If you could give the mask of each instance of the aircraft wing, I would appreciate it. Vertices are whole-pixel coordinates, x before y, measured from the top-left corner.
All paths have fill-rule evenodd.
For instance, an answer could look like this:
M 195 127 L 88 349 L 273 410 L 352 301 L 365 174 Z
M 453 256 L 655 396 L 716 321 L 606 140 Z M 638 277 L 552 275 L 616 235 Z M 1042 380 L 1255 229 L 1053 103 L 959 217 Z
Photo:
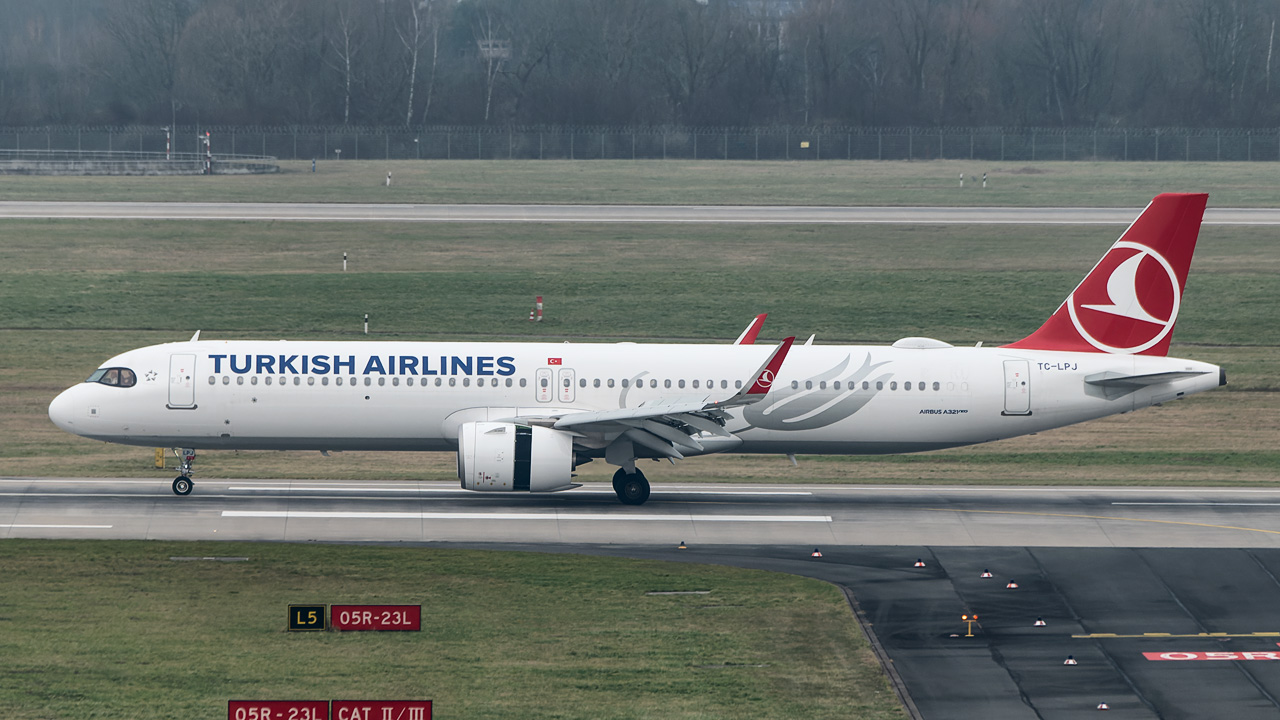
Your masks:
M 790 336 L 780 344 L 737 393 L 725 400 L 717 401 L 709 397 L 684 396 L 651 400 L 635 408 L 568 413 L 556 419 L 550 426 L 556 429 L 574 432 L 615 432 L 622 430 L 622 434 L 636 443 L 673 458 L 683 457 L 678 447 L 700 452 L 704 447 L 692 436 L 704 431 L 722 437 L 731 437 L 724 427 L 724 410 L 757 402 L 766 396 L 794 340 Z
M 750 345 L 754 344 L 768 314 L 763 313 L 756 316 L 743 331 L 734 342 L 735 345 Z

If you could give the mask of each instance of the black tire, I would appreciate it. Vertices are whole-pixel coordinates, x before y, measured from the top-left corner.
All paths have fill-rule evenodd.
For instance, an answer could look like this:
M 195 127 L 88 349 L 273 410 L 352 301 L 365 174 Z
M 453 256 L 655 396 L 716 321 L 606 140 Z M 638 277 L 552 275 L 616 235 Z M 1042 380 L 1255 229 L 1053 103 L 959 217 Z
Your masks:
M 179 476 L 173 481 L 172 486 L 173 492 L 179 496 L 185 496 L 190 494 L 193 488 L 193 484 L 190 478 L 185 476 Z
M 620 468 L 613 474 L 612 485 L 615 492 L 621 500 L 622 492 L 622 484 L 626 477 L 626 471 Z
M 620 501 L 627 505 L 640 505 L 647 501 L 650 495 L 650 487 L 648 481 L 642 473 L 638 471 L 633 474 L 624 474 L 620 483 L 615 480 L 617 494 Z

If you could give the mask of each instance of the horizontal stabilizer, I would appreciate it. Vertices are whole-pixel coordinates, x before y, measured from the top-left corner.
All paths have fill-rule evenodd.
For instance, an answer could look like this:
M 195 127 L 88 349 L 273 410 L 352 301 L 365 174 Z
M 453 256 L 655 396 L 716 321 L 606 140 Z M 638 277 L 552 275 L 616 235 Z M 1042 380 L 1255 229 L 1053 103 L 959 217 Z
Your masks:
M 1089 384 L 1104 387 L 1114 387 L 1137 388 L 1199 376 L 1207 373 L 1209 371 L 1174 371 L 1134 375 L 1110 371 L 1087 376 L 1084 381 Z
M 1189 371 L 1172 371 L 1142 374 L 1131 374 L 1113 371 L 1107 371 L 1086 376 L 1084 381 L 1088 387 L 1087 392 L 1092 395 L 1099 395 L 1109 400 L 1114 400 L 1128 395 L 1146 387 L 1204 375 L 1207 371 Z

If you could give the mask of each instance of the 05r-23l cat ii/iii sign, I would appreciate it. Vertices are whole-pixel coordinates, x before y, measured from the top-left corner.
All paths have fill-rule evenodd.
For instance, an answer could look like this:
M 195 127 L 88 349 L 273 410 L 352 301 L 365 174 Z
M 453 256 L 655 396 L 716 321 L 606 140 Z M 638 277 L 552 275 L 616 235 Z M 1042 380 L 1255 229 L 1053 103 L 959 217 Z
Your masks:
M 999 347 L 958 347 L 930 338 L 910 337 L 888 346 L 793 345 L 791 337 L 772 348 L 750 344 L 611 344 L 225 341 L 199 340 L 145 347 L 115 357 L 50 403 L 49 418 L 67 432 L 102 441 L 142 446 L 183 448 L 181 474 L 172 485 L 179 496 L 192 492 L 191 465 L 197 449 L 456 451 L 461 485 L 468 490 L 537 493 L 574 489 L 573 469 L 596 458 L 618 466 L 613 485 L 623 504 L 645 503 L 651 490 L 636 461 L 719 453 L 881 454 L 914 452 L 974 444 L 1033 433 L 1162 403 L 1225 384 L 1225 373 L 1214 364 L 1166 357 L 1208 195 L 1166 193 L 1156 197 L 1043 325 L 1023 340 Z

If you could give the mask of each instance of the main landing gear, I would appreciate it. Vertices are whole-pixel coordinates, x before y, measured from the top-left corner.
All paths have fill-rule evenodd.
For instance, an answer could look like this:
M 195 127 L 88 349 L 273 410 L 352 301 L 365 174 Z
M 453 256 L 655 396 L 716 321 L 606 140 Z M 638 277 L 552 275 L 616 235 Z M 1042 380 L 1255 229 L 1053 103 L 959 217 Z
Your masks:
M 172 489 L 176 496 L 185 496 L 190 494 L 193 488 L 193 483 L 190 477 L 195 456 L 195 450 L 185 448 L 177 451 L 180 461 L 179 469 L 180 473 L 179 477 L 175 478 L 172 484 Z
M 623 504 L 632 505 L 641 505 L 650 497 L 650 486 L 644 474 L 638 469 L 628 474 L 624 468 L 618 468 L 613 477 L 613 487 L 619 499 Z

